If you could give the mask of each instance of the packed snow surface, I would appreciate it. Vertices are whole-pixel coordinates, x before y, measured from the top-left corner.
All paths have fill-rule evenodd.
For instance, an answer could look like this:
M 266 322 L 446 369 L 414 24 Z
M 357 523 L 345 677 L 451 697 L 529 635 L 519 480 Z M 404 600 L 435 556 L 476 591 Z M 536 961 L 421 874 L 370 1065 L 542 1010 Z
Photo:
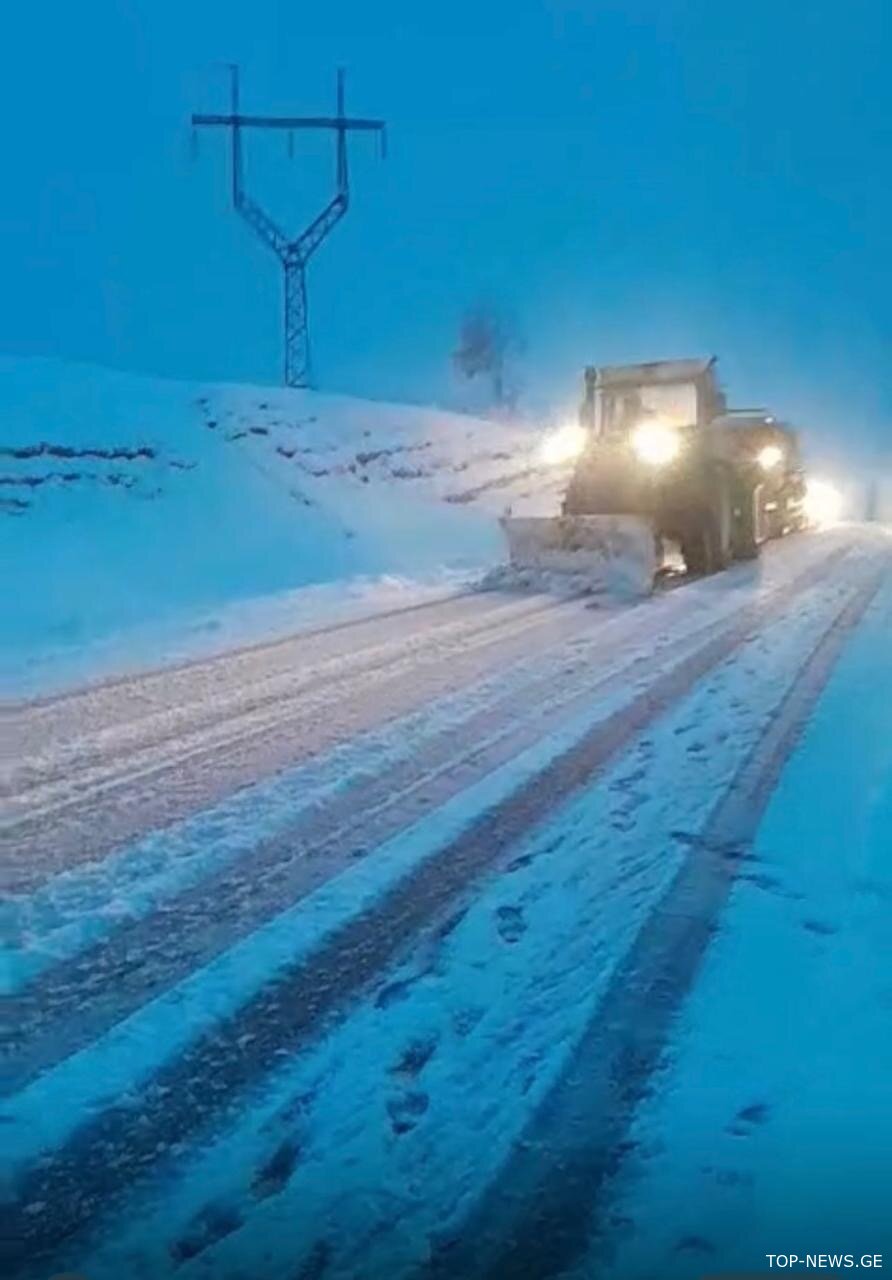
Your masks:
M 25 690 L 111 668 L 151 663 L 337 617 L 396 607 L 452 592 L 503 555 L 496 515 L 511 504 L 553 505 L 565 477 L 560 468 L 542 468 L 536 431 L 431 409 L 283 389 L 171 382 L 49 360 L 0 358 L 0 511 L 4 581 L 13 607 L 5 611 L 2 635 L 5 681 Z
M 663 1069 L 630 1134 L 630 1156 L 611 1197 L 616 1230 L 601 1238 L 567 1280 L 647 1280 L 654 1276 L 685 1280 L 711 1272 L 768 1271 L 767 1253 L 835 1255 L 837 1270 L 849 1270 L 891 1250 L 892 1127 L 889 1068 L 892 1057 L 892 953 L 888 920 L 892 891 L 892 698 L 877 696 L 891 677 L 892 583 L 887 583 L 835 671 L 799 749 L 790 760 L 763 820 L 747 872 L 740 877 L 714 946 L 666 1054 Z
M 734 881 L 715 945 L 644 1098 L 631 1109 L 611 1184 L 566 1206 L 582 1222 L 575 1254 L 560 1258 L 587 1279 L 616 1262 L 615 1277 L 700 1274 L 720 1260 L 726 1234 L 753 1235 L 753 1208 L 774 1197 L 778 1239 L 785 1228 L 783 1186 L 770 1173 L 788 1150 L 808 1147 L 823 1204 L 854 1149 L 839 1139 L 824 1165 L 813 1116 L 853 1115 L 864 1143 L 884 1139 L 882 1049 L 886 1005 L 884 833 L 888 822 L 888 705 L 870 694 L 887 682 L 892 539 L 878 531 L 846 528 L 772 544 L 762 560 L 632 605 L 481 593 L 100 685 L 9 709 L 19 751 L 2 776 L 12 833 L 4 979 L 12 1004 L 3 1113 L 13 1276 L 30 1280 L 69 1270 L 98 1279 L 240 1280 L 244 1275 L 349 1280 L 478 1274 L 448 1267 L 455 1240 L 479 1247 L 474 1215 L 494 1196 L 534 1224 L 535 1203 L 518 1197 L 514 1163 L 529 1151 L 545 1177 L 560 1177 L 579 1135 L 553 1122 L 567 1070 L 618 987 L 629 955 L 663 908 L 680 868 L 717 850 L 709 843 L 713 815 L 770 747 L 827 636 L 838 636 L 833 683 L 814 686 L 809 736 L 784 738 L 774 801 L 747 849 L 734 849 Z M 873 1215 L 855 1221 L 873 1245 Z M 678 1197 L 678 1178 L 701 1198 Z

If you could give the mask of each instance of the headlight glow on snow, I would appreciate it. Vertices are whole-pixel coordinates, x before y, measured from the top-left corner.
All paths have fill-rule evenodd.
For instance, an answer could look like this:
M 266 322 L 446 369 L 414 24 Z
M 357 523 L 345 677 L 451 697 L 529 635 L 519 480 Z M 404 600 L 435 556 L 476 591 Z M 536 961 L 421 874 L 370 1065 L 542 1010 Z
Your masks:
M 809 521 L 816 525 L 823 527 L 837 523 L 841 516 L 843 501 L 842 494 L 832 483 L 816 479 L 810 479 L 807 483 L 804 501 L 804 510 Z
M 669 463 L 677 456 L 680 446 L 678 434 L 672 427 L 665 423 L 657 421 L 642 422 L 632 433 L 632 446 L 639 460 L 649 465 L 660 466 Z
M 573 460 L 581 454 L 586 444 L 587 434 L 583 427 L 573 423 L 569 423 L 547 434 L 541 443 L 540 454 L 542 461 L 548 465 L 559 465 Z
M 783 451 L 780 446 L 773 444 L 769 444 L 762 448 L 758 455 L 757 459 L 761 468 L 766 471 L 770 471 L 780 464 L 783 459 Z

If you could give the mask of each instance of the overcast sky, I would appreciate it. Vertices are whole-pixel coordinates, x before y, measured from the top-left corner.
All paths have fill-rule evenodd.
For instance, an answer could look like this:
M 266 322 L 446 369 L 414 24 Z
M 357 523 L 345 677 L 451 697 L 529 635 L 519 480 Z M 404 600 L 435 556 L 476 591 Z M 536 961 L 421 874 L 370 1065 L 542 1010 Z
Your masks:
M 245 110 L 317 112 L 331 108 L 336 64 L 348 67 L 348 108 L 390 121 L 390 157 L 382 164 L 367 137 L 352 147 L 354 207 L 310 268 L 314 360 L 321 387 L 392 398 L 442 400 L 450 394 L 449 356 L 461 310 L 477 298 L 490 298 L 514 315 L 526 342 L 524 380 L 532 403 L 573 404 L 583 364 L 717 352 L 733 402 L 761 403 L 864 445 L 883 447 L 892 426 L 892 8 L 885 0 L 350 0 L 311 4 L 288 0 L 40 0 L 6 7 L 0 63 L 5 180 L 0 209 L 0 349 L 87 360 L 178 377 L 275 381 L 280 366 L 277 263 L 228 208 L 225 138 L 205 133 L 192 156 L 188 114 L 225 106 L 224 62 L 241 63 Z M 251 141 L 250 174 L 257 195 L 296 231 L 331 194 L 330 142 L 302 140 L 292 161 L 280 136 Z

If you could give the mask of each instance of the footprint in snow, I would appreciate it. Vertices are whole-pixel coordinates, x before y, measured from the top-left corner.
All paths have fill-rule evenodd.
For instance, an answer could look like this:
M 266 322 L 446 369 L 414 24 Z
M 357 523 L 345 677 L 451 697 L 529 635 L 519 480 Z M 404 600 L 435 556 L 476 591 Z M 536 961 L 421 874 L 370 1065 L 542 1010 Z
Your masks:
M 759 1102 L 747 1106 L 739 1110 L 728 1130 L 733 1136 L 749 1136 L 756 1127 L 763 1124 L 770 1118 L 771 1108 L 767 1103 Z
M 481 1007 L 468 1007 L 455 1013 L 452 1022 L 453 1029 L 456 1035 L 463 1038 L 471 1033 L 483 1017 L 484 1011 Z
M 398 1097 L 389 1100 L 387 1104 L 387 1110 L 391 1123 L 391 1127 L 395 1135 L 399 1136 L 409 1132 L 415 1128 L 429 1107 L 429 1096 L 422 1090 L 409 1091 Z
M 892 884 L 888 884 L 882 881 L 867 878 L 854 882 L 853 887 L 856 893 L 873 897 L 885 901 L 892 900 Z
M 675 1252 L 694 1252 L 708 1254 L 715 1253 L 715 1246 L 708 1240 L 703 1237 L 695 1235 L 690 1235 L 679 1240 L 675 1246 Z
M 741 880 L 754 885 L 754 886 L 767 892 L 774 892 L 786 896 L 783 886 L 777 878 L 768 874 L 759 872 L 761 873 L 751 873 L 740 876 Z
M 743 1172 L 733 1169 L 718 1169 L 714 1174 L 717 1184 L 724 1187 L 747 1187 L 752 1185 L 754 1180 L 752 1174 L 747 1172 Z
M 833 936 L 837 931 L 836 926 L 824 921 L 813 919 L 808 919 L 803 921 L 803 928 L 810 932 L 820 936 Z
M 613 792 L 626 792 L 646 776 L 646 772 L 644 768 L 639 768 L 613 781 L 609 786 L 609 790 Z
M 498 908 L 496 912 L 498 934 L 505 943 L 512 944 L 518 942 L 528 928 L 521 907 L 505 905 Z
M 517 857 L 508 865 L 506 869 L 509 874 L 514 873 L 527 867 L 533 862 L 534 856 L 531 852 Z
M 610 820 L 610 824 L 613 829 L 623 832 L 628 832 L 634 829 L 636 825 L 635 819 L 627 815 L 622 815 Z
M 417 1039 L 410 1042 L 404 1049 L 398 1061 L 391 1070 L 392 1074 L 412 1079 L 418 1076 L 436 1051 L 438 1041 L 436 1036 L 432 1036 L 425 1039 Z
M 375 1007 L 380 1009 L 386 1008 L 408 997 L 417 979 L 394 980 L 378 990 L 375 1000 Z
M 217 1203 L 208 1205 L 197 1214 L 186 1233 L 170 1245 L 170 1254 L 177 1265 L 197 1256 L 209 1247 L 237 1230 L 243 1224 L 243 1219 L 239 1212 L 232 1206 Z
M 296 1274 L 295 1280 L 320 1280 L 328 1268 L 332 1253 L 331 1247 L 326 1240 L 318 1240 Z
M 263 1199 L 278 1193 L 285 1187 L 296 1167 L 300 1153 L 300 1147 L 297 1141 L 291 1138 L 285 1138 L 257 1172 L 252 1184 L 252 1191 L 257 1199 Z

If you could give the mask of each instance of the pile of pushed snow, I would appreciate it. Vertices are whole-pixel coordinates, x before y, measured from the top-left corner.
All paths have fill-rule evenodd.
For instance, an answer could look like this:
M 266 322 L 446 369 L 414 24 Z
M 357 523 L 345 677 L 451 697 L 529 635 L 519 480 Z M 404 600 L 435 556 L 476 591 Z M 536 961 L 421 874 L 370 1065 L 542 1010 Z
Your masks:
M 4 580 L 13 606 L 5 611 L 2 636 L 7 682 L 46 668 L 48 657 L 128 644 L 138 634 L 149 647 L 137 660 L 169 657 L 184 636 L 262 632 L 270 619 L 280 630 L 297 626 L 348 598 L 370 608 L 377 593 L 389 604 L 438 589 L 499 560 L 503 553 L 496 517 L 506 506 L 554 500 L 566 478 L 537 466 L 535 434 L 521 428 L 433 410 L 283 389 L 177 383 L 49 360 L 0 359 L 0 521 Z

